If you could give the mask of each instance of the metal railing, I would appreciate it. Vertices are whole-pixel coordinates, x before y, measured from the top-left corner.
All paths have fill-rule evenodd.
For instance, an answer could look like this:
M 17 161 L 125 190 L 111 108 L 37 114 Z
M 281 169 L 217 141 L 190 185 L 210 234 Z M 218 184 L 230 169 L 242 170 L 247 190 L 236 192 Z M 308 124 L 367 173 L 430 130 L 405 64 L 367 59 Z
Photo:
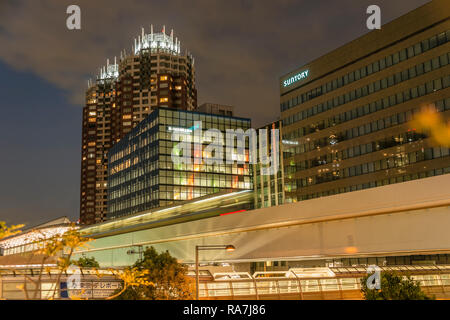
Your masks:
M 339 300 L 352 299 L 362 299 L 361 286 L 360 282 L 362 277 L 355 275 L 356 276 L 342 277 L 304 278 L 261 278 L 206 281 L 200 284 L 200 298 L 208 300 L 221 299 L 253 299 L 251 300 L 294 299 L 304 300 L 313 299 L 335 299 Z M 412 275 L 411 278 L 419 283 L 422 289 L 426 294 L 433 295 L 437 298 L 450 299 L 450 273 L 448 274 L 436 274 Z
M 306 270 L 300 269 L 291 269 L 286 272 L 257 272 L 253 275 L 243 272 L 217 273 L 199 283 L 199 299 L 231 299 L 267 300 L 274 299 L 293 299 L 298 300 L 319 299 L 334 299 L 338 300 L 353 299 L 362 299 L 360 280 L 366 275 L 365 268 L 343 268 L 339 270 L 322 270 L 311 268 Z M 58 274 L 56 269 L 45 270 L 41 275 L 41 280 L 38 285 L 26 279 L 38 280 L 39 276 L 38 270 L 0 270 L 0 299 L 47 299 L 51 298 L 58 299 L 74 298 L 89 299 L 104 299 L 113 295 L 115 291 L 122 287 L 122 281 L 116 278 L 110 270 L 97 270 L 83 269 L 80 280 L 76 286 L 67 286 L 70 279 L 70 274 L 65 274 L 58 280 Z M 408 275 L 421 286 L 422 291 L 439 299 L 450 299 L 450 266 L 428 267 L 397 266 L 383 271 L 395 271 L 404 276 Z M 28 291 L 28 298 L 24 291 L 24 287 Z
M 360 281 L 358 277 L 352 277 L 348 278 L 262 278 L 210 281 L 200 283 L 200 297 L 204 299 L 298 299 L 302 300 L 310 298 L 313 299 L 322 299 L 329 298 L 330 293 L 338 294 L 335 298 L 337 299 L 354 298 L 354 290 L 358 293 L 357 297 L 361 298 L 360 293 Z

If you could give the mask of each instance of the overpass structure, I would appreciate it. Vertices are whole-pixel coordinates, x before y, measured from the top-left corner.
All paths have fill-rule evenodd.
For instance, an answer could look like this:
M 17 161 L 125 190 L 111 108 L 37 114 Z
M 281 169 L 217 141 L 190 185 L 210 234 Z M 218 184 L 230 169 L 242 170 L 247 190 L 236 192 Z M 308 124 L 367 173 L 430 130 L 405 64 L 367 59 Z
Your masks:
M 233 244 L 236 248 L 234 252 L 216 251 L 203 251 L 200 256 L 200 262 L 223 262 L 235 264 L 273 260 L 284 261 L 316 260 L 343 257 L 364 257 L 441 254 L 450 253 L 450 174 L 374 188 L 272 207 L 253 210 L 238 210 L 213 216 L 203 215 L 199 220 L 175 220 L 171 222 L 163 223 L 136 221 L 120 228 L 107 223 L 84 228 L 81 232 L 95 239 L 90 243 L 89 248 L 78 251 L 76 255 L 95 257 L 102 267 L 120 267 L 133 264 L 139 257 L 133 254 L 148 246 L 152 246 L 159 251 L 169 250 L 171 254 L 186 263 L 194 263 L 196 245 Z M 202 208 L 198 205 L 192 205 L 191 215 Z M 218 203 L 217 208 L 232 205 Z M 245 192 L 239 196 L 247 196 Z M 166 220 L 161 217 L 158 221 Z

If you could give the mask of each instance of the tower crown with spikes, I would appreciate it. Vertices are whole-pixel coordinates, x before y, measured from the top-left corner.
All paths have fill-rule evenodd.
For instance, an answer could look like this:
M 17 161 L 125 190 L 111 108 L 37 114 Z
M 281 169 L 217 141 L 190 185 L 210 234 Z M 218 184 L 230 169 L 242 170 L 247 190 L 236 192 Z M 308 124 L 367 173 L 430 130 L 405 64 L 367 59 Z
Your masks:
M 110 64 L 109 61 L 109 59 L 107 59 L 107 64 L 101 68 L 100 67 L 100 72 L 98 76 L 99 81 L 100 80 L 109 79 L 116 79 L 119 75 L 119 66 L 117 62 L 117 58 L 115 56 L 114 58 L 114 64 Z
M 160 33 L 154 33 L 153 23 L 150 27 L 150 33 L 146 34 L 144 28 L 141 29 L 141 35 L 134 39 L 134 46 L 132 46 L 132 52 L 137 55 L 141 50 L 146 49 L 164 51 L 176 55 L 181 55 L 181 42 L 176 36 L 174 40 L 174 33 L 173 28 L 168 36 L 166 33 L 166 28 L 164 24 Z M 116 56 L 114 59 L 114 64 L 110 64 L 108 58 L 106 66 L 101 67 L 97 78 L 98 80 L 115 79 L 119 77 L 119 67 Z M 126 57 L 127 53 L 125 49 L 120 52 L 120 61 Z M 194 60 L 191 54 L 186 51 L 185 50 L 185 55 L 191 58 L 193 65 Z M 92 85 L 91 81 L 88 82 L 88 87 Z
M 181 42 L 176 38 L 174 39 L 173 29 L 171 30 L 170 35 L 166 35 L 165 26 L 163 26 L 161 33 L 153 33 L 153 25 L 151 25 L 150 32 L 146 34 L 144 28 L 142 28 L 141 33 L 138 37 L 134 39 L 134 43 L 133 50 L 135 54 L 139 53 L 143 49 L 157 49 L 170 52 L 169 53 L 180 55 L 181 51 Z

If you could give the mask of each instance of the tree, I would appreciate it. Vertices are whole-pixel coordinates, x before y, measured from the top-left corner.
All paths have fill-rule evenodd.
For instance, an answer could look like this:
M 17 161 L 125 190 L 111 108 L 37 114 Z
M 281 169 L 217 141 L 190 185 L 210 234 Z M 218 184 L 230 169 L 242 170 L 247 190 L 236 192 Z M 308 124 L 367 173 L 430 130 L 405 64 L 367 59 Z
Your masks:
M 94 257 L 88 258 L 90 257 L 82 257 L 75 261 L 72 261 L 72 265 L 73 264 L 81 268 L 100 268 L 100 266 L 99 264 Z
M 24 292 L 26 300 L 30 299 L 38 299 L 41 294 L 40 290 L 32 290 L 32 296 L 30 296 L 28 289 L 28 284 L 32 284 L 32 287 L 40 287 L 43 275 L 51 269 L 44 265 L 46 265 L 47 260 L 53 257 L 57 259 L 56 267 L 57 269 L 55 284 L 52 289 L 48 292 L 47 297 L 50 299 L 55 299 L 58 294 L 58 287 L 63 274 L 67 272 L 72 263 L 71 257 L 76 249 L 84 247 L 92 239 L 84 237 L 80 234 L 75 225 L 72 225 L 68 231 L 61 235 L 56 235 L 50 238 L 46 239 L 44 235 L 42 236 L 42 240 L 38 242 L 39 249 L 33 252 L 32 255 L 38 255 L 42 258 L 37 279 L 32 278 L 25 272 L 15 271 L 19 274 L 23 275 L 23 284 L 17 288 Z
M 118 295 L 115 299 L 128 300 L 139 300 L 143 299 L 150 300 L 184 300 L 193 298 L 193 281 L 187 277 L 187 267 L 179 263 L 176 258 L 172 257 L 168 251 L 158 254 L 154 248 L 150 247 L 145 250 L 143 254 L 143 259 L 137 261 L 130 270 L 145 271 L 144 279 L 148 285 L 131 285 L 124 289 L 122 294 Z
M 25 225 L 16 225 L 9 227 L 7 227 L 5 222 L 1 221 L 0 222 L 0 240 L 3 238 L 9 237 L 10 236 L 15 235 L 21 232 L 20 229 Z
M 115 276 L 123 281 L 123 285 L 122 289 L 118 289 L 114 294 L 106 299 L 107 300 L 117 299 L 124 300 L 139 300 L 146 299 L 145 290 L 141 289 L 151 286 L 154 286 L 154 283 L 148 281 L 147 277 L 149 271 L 145 269 L 141 269 L 134 267 L 130 268 L 126 268 L 122 271 L 118 271 L 113 269 L 109 269 Z M 135 290 L 132 289 L 135 288 Z
M 371 289 L 367 287 L 367 280 L 370 275 L 368 275 L 361 279 L 361 290 L 366 300 L 430 300 L 435 298 L 433 297 L 429 297 L 421 290 L 420 285 L 409 277 L 405 278 L 393 272 L 381 272 L 381 289 Z

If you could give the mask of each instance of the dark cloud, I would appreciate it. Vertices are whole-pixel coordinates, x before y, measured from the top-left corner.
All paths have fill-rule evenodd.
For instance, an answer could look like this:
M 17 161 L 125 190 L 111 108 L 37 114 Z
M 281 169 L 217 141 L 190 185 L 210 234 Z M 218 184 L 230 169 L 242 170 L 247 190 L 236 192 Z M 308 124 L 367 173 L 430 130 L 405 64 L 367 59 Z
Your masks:
M 278 110 L 277 80 L 280 75 L 366 32 L 365 25 L 365 8 L 374 1 L 359 0 L 325 1 L 260 0 L 256 1 L 219 1 L 203 0 L 193 1 L 179 0 L 169 1 L 109 0 L 95 1 L 81 0 L 76 2 L 82 9 L 82 31 L 70 31 L 65 28 L 66 7 L 74 1 L 18 1 L 3 2 L 0 24 L 0 43 L 10 44 L 0 47 L 0 58 L 16 68 L 33 72 L 59 87 L 68 91 L 72 102 L 81 105 L 85 83 L 89 75 L 93 75 L 106 59 L 118 54 L 122 48 L 130 49 L 133 36 L 137 36 L 141 26 L 149 27 L 150 22 L 159 28 L 164 24 L 169 28 L 174 28 L 184 47 L 196 56 L 199 102 L 209 101 L 236 105 L 242 115 L 253 116 L 256 125 L 276 118 Z M 383 0 L 377 3 L 381 7 L 384 21 L 394 18 L 426 2 L 422 0 L 394 1 Z
M 36 75 L 45 81 L 49 93 L 56 90 L 64 93 L 71 104 L 81 106 L 87 79 L 95 76 L 98 68 L 125 48 L 130 51 L 133 37 L 138 35 L 142 26 L 148 30 L 151 23 L 158 29 L 165 23 L 167 29 L 174 29 L 184 48 L 188 49 L 196 58 L 197 82 L 200 102 L 213 102 L 235 105 L 239 115 L 253 118 L 253 124 L 257 126 L 276 119 L 279 114 L 279 77 L 288 72 L 367 32 L 365 25 L 367 5 L 376 4 L 381 7 L 383 24 L 427 2 L 423 0 L 342 0 L 338 1 L 282 0 L 225 0 L 221 1 L 203 0 L 171 0 L 163 1 L 131 0 L 43 0 L 39 1 L 19 0 L 0 0 L 0 61 L 20 72 Z M 82 8 L 82 31 L 69 31 L 66 27 L 66 7 L 74 2 Z M 78 141 L 81 131 L 81 122 L 79 127 L 68 133 L 73 141 Z M 73 177 L 78 175 L 79 166 L 71 168 Z M 54 208 L 65 207 L 56 201 Z M 66 183 L 77 185 L 78 179 Z M 39 210 L 47 207 L 38 202 Z M 78 142 L 72 146 L 73 150 L 79 147 Z M 7 81 L 1 74 L 0 81 Z M 60 108 L 69 108 L 65 103 Z M 70 208 L 71 213 L 78 209 Z

